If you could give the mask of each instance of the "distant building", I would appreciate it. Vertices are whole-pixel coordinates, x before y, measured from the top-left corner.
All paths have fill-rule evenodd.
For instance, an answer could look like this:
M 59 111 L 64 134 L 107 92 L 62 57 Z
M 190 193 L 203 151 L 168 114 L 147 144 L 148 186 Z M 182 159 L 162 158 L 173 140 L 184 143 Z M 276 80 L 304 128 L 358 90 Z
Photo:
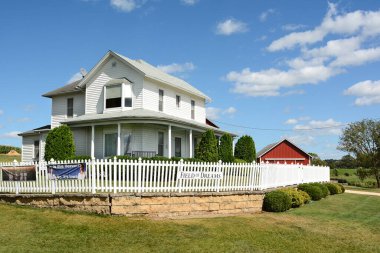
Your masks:
M 265 147 L 257 153 L 257 163 L 269 163 L 292 164 L 297 164 L 295 163 L 306 165 L 311 165 L 312 157 L 308 153 L 304 151 L 293 143 L 286 139 L 284 139 L 278 142 L 270 144 Z

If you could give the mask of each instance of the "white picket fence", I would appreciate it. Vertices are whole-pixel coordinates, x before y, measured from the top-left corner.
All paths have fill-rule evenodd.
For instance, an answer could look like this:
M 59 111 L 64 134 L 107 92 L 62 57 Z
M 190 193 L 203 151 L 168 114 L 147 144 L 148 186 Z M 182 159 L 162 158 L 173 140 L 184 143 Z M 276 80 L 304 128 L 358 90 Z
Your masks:
M 246 191 L 252 191 L 294 185 L 311 182 L 326 182 L 330 180 L 329 167 L 295 165 L 244 163 L 221 163 L 191 162 L 145 161 L 140 159 L 135 161 L 110 159 L 106 160 L 72 161 L 29 163 L 0 163 L 0 167 L 6 167 L 36 165 L 36 181 L 3 181 L 2 172 L 0 176 L 0 193 L 81 193 L 99 193 L 148 192 L 175 192 Z M 74 164 L 77 163 L 86 163 L 86 180 L 50 180 L 47 171 L 47 165 L 54 164 Z M 220 178 L 184 178 L 179 175 L 192 175 L 220 175 Z

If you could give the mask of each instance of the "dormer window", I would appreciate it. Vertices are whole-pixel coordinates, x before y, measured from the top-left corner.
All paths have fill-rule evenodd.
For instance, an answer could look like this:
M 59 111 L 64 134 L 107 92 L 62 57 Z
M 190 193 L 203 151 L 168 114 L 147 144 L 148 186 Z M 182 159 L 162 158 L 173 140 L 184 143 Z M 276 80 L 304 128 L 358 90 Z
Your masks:
M 106 86 L 105 93 L 106 100 L 106 104 L 105 109 L 121 107 L 122 97 L 122 91 L 121 84 L 117 84 L 119 85 Z
M 129 83 L 116 83 L 122 81 L 119 79 L 113 79 L 107 83 L 104 88 L 104 109 L 106 110 L 110 109 L 110 111 L 113 109 L 117 108 L 122 109 L 131 109 L 133 105 L 133 96 L 132 85 Z

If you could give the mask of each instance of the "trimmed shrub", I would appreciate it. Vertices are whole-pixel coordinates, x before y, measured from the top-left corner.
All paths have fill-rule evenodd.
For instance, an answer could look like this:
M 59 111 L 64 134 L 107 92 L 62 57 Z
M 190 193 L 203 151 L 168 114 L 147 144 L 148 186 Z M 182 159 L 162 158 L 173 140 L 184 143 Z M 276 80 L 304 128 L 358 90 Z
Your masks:
M 327 187 L 331 195 L 333 195 L 341 193 L 341 189 L 340 186 L 336 185 L 338 184 L 330 183 L 325 183 L 324 185 Z
M 195 152 L 195 158 L 208 162 L 217 162 L 219 157 L 218 154 L 218 142 L 213 131 L 212 130 L 208 130 L 202 134 L 202 137 L 200 142 L 197 146 Z
M 246 161 L 241 159 L 235 158 L 234 161 L 234 163 L 248 163 Z
M 284 192 L 279 190 L 275 191 L 273 191 L 265 194 L 264 200 L 263 203 L 263 209 L 264 211 L 273 212 L 283 212 L 290 209 L 292 205 L 292 201 L 290 196 Z
M 47 136 L 46 140 L 45 151 L 45 155 L 44 157 L 45 161 L 49 161 L 52 158 L 57 161 L 67 160 L 75 156 L 75 146 L 73 138 L 73 134 L 70 128 L 66 125 L 62 125 L 55 128 L 50 131 Z
M 288 194 L 291 199 L 291 207 L 294 208 L 300 207 L 300 206 L 304 204 L 304 197 L 301 192 L 300 192 L 293 188 L 290 188 L 281 190 L 282 191 L 287 194 Z
M 219 153 L 219 159 L 224 162 L 232 162 L 234 161 L 233 150 L 233 140 L 230 134 L 225 134 L 220 138 Z
M 298 190 L 299 194 L 301 194 L 303 196 L 304 202 L 303 204 L 307 204 L 311 202 L 311 198 L 307 192 L 300 190 Z
M 305 192 L 310 196 L 313 201 L 317 201 L 321 199 L 322 199 L 323 195 L 322 190 L 317 186 L 309 184 L 302 184 L 298 186 L 298 190 L 300 190 Z
M 341 189 L 341 192 L 344 193 L 345 192 L 345 188 L 342 184 L 338 184 Z
M 253 137 L 247 136 L 249 135 L 245 135 L 241 137 L 240 137 L 235 146 L 235 158 L 242 159 L 248 162 L 252 162 L 256 160 L 256 155 L 255 144 L 252 138 Z
M 91 160 L 91 156 L 81 155 L 79 156 L 73 156 L 68 159 L 70 160 Z
M 326 185 L 319 183 L 310 183 L 310 185 L 312 185 L 316 186 L 320 188 L 322 192 L 322 198 L 326 198 L 330 193 L 329 190 Z

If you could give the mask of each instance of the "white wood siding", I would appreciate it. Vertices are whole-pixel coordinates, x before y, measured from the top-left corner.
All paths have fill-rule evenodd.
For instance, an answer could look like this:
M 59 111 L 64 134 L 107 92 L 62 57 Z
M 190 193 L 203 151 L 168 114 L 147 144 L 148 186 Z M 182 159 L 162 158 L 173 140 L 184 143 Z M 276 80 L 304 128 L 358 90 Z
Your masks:
M 202 123 L 206 122 L 205 100 L 201 98 L 194 96 L 177 89 L 154 82 L 144 79 L 143 94 L 143 108 L 148 110 L 159 111 L 158 108 L 159 95 L 158 94 L 159 89 L 163 89 L 164 93 L 163 112 L 170 115 L 186 119 L 191 120 L 191 100 L 195 100 L 195 121 Z M 181 98 L 180 107 L 178 108 L 176 104 L 176 97 L 178 94 Z
M 104 107 L 104 94 L 103 87 L 109 80 L 113 79 L 117 79 L 125 77 L 132 82 L 133 100 L 132 104 L 133 108 L 142 108 L 142 88 L 143 78 L 142 74 L 131 68 L 127 66 L 113 57 L 111 57 L 89 81 L 86 87 L 86 114 L 102 114 Z M 112 66 L 114 62 L 117 65 Z
M 88 155 L 87 152 L 87 139 L 88 137 L 86 128 L 73 128 L 72 130 L 74 138 L 75 148 L 75 154 L 78 155 Z
M 38 140 L 40 138 L 37 136 L 23 136 L 22 141 L 22 161 L 24 162 L 28 162 L 33 161 L 34 151 L 34 141 Z
M 61 122 L 67 119 L 67 99 L 69 98 L 73 98 L 74 103 L 73 112 L 74 113 L 73 117 L 84 115 L 85 111 L 85 94 L 83 93 L 79 93 L 77 94 L 65 95 L 54 97 L 52 99 L 52 107 L 51 124 L 52 128 L 59 126 Z

